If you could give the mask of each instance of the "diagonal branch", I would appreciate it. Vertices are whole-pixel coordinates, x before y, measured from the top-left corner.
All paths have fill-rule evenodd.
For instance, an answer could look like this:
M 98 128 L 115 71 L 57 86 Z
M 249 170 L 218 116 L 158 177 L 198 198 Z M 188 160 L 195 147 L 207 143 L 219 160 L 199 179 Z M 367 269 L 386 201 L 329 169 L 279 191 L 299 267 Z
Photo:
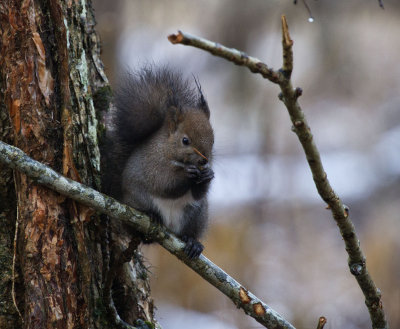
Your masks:
M 382 304 L 380 291 L 375 285 L 366 267 L 366 259 L 360 247 L 359 239 L 356 234 L 354 226 L 349 216 L 349 209 L 344 205 L 331 186 L 324 170 L 320 156 L 304 114 L 297 100 L 303 91 L 299 88 L 294 89 L 290 78 L 290 74 L 293 67 L 292 42 L 290 38 L 285 16 L 282 16 L 283 68 L 276 72 L 272 70 L 270 74 L 264 77 L 280 86 L 281 92 L 279 97 L 284 103 L 289 113 L 293 126 L 293 130 L 297 135 L 305 153 L 318 192 L 322 199 L 327 203 L 338 226 L 345 243 L 350 271 L 355 277 L 365 297 L 365 302 L 368 308 L 372 323 L 374 329 L 388 328 Z M 194 46 L 238 64 L 248 67 L 253 73 L 261 73 L 253 68 L 257 67 L 269 67 L 259 60 L 248 56 L 249 61 L 238 61 L 238 54 L 242 53 L 235 49 L 227 48 L 217 43 L 183 33 L 179 31 L 177 35 L 171 35 L 167 38 L 174 44 L 179 43 Z
M 279 83 L 282 94 L 281 98 L 285 105 L 289 113 L 293 126 L 293 130 L 296 134 L 302 146 L 309 164 L 317 190 L 322 199 L 328 204 L 328 208 L 331 209 L 333 217 L 336 222 L 345 243 L 346 250 L 348 254 L 348 264 L 351 272 L 355 277 L 365 297 L 365 302 L 368 308 L 372 322 L 373 328 L 388 328 L 381 300 L 381 294 L 372 279 L 366 267 L 366 259 L 360 247 L 360 242 L 358 238 L 353 224 L 349 216 L 349 209 L 342 202 L 331 186 L 323 167 L 319 152 L 314 141 L 313 136 L 307 122 L 304 114 L 297 100 L 300 95 L 299 88 L 293 89 L 290 78 L 284 76 Z M 283 43 L 283 53 L 289 51 L 284 41 Z M 286 20 L 283 15 L 282 21 Z M 283 34 L 288 33 L 283 30 Z M 284 57 L 284 62 L 288 59 Z
M 188 259 L 183 251 L 185 244 L 163 227 L 150 221 L 147 216 L 132 208 L 122 204 L 114 199 L 95 190 L 61 175 L 45 165 L 38 162 L 27 156 L 24 152 L 17 148 L 0 141 L 0 162 L 27 175 L 35 183 L 47 186 L 63 195 L 92 208 L 113 218 L 125 222 L 156 241 L 190 267 L 197 273 L 231 299 L 238 308 L 242 308 L 244 312 L 266 327 L 273 329 L 295 329 L 293 326 L 267 305 L 203 255 L 194 260 Z

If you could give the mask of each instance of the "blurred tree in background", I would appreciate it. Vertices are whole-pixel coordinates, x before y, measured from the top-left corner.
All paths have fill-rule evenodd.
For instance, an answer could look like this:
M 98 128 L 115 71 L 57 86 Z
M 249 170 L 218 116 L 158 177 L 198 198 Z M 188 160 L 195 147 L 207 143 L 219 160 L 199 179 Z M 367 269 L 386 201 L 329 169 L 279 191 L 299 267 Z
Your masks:
M 290 22 L 295 54 L 293 81 L 305 91 L 300 103 L 307 115 L 333 187 L 350 207 L 373 278 L 381 289 L 389 323 L 393 328 L 400 327 L 400 246 L 399 242 L 400 184 L 400 68 L 398 64 L 400 17 L 400 4 L 394 0 L 385 1 L 386 10 L 380 10 L 376 1 L 307 1 L 316 20 L 309 24 L 307 9 L 290 1 L 187 1 L 151 2 L 135 0 L 95 0 L 94 4 L 107 76 L 117 85 L 120 73 L 148 62 L 166 63 L 190 76 L 193 72 L 199 78 L 210 105 L 216 136 L 216 177 L 210 197 L 212 222 L 204 253 L 266 301 L 299 329 L 313 327 L 321 314 L 328 318 L 327 328 L 368 328 L 371 324 L 362 294 L 348 270 L 345 252 L 335 224 L 319 199 L 298 141 L 291 135 L 289 120 L 277 97 L 278 89 L 246 70 L 193 49 L 174 47 L 167 41 L 167 35 L 181 29 L 247 52 L 276 67 L 281 66 L 280 15 L 284 12 Z M 1 61 L 0 74 L 0 139 L 18 146 L 37 159 L 74 179 L 99 188 L 99 160 L 96 119 L 92 99 L 110 89 L 99 58 L 99 41 L 94 31 L 94 18 L 90 5 L 84 1 L 62 2 L 6 1 L 0 4 Z M 1 167 L 0 186 L 0 261 L 2 265 L 0 328 L 21 328 L 21 319 L 13 303 L 18 305 L 27 328 L 101 327 L 107 323 L 101 288 L 109 255 L 107 222 L 76 203 L 34 185 L 24 176 Z M 144 249 L 151 268 L 152 287 L 158 308 L 157 317 L 166 328 L 240 328 L 259 326 L 253 320 L 240 313 L 229 300 L 156 245 Z M 145 266 L 140 261 L 131 264 L 135 279 L 141 280 L 139 292 L 127 286 L 123 274 L 119 286 L 125 296 L 140 296 L 144 299 L 117 306 L 125 317 L 154 321 Z M 13 256 L 16 260 L 15 302 L 11 299 Z M 15 256 L 13 244 L 16 222 L 20 224 L 16 238 L 18 248 Z M 130 314 L 133 305 L 139 306 Z

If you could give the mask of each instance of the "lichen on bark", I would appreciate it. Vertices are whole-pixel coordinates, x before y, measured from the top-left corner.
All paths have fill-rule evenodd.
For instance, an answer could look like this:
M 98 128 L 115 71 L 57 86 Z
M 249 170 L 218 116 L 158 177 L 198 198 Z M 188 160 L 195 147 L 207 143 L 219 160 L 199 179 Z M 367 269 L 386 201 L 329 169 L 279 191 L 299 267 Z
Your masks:
M 0 135 L 2 139 L 22 149 L 33 158 L 48 165 L 68 177 L 97 189 L 101 189 L 99 134 L 105 130 L 99 127 L 93 96 L 99 91 L 110 89 L 100 58 L 99 39 L 94 28 L 95 22 L 91 3 L 86 1 L 8 0 L 0 3 L 0 90 L 1 118 Z M 13 244 L 15 229 L 17 203 L 19 212 L 19 224 L 16 255 L 18 274 L 16 298 L 26 326 L 32 328 L 56 327 L 61 328 L 105 328 L 109 320 L 103 304 L 102 287 L 108 264 L 109 246 L 109 219 L 99 216 L 90 209 L 35 183 L 24 175 L 0 167 L 0 258 L 2 278 L 0 284 L 0 300 L 1 305 L 0 322 L 3 318 L 15 320 L 2 328 L 14 328 L 20 325 L 16 309 L 10 301 L 10 271 L 12 267 Z M 134 317 L 154 323 L 153 314 L 135 313 Z M 131 270 L 143 270 L 144 266 L 136 261 Z M 145 301 L 152 306 L 152 299 L 147 295 Z

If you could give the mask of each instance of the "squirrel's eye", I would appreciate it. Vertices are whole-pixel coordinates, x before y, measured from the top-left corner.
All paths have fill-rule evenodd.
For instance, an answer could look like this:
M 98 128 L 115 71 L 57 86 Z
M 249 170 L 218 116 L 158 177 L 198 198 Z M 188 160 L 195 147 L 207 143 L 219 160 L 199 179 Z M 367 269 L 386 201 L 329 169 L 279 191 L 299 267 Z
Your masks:
M 185 145 L 189 145 L 190 143 L 189 139 L 187 137 L 183 137 L 182 139 L 182 143 Z

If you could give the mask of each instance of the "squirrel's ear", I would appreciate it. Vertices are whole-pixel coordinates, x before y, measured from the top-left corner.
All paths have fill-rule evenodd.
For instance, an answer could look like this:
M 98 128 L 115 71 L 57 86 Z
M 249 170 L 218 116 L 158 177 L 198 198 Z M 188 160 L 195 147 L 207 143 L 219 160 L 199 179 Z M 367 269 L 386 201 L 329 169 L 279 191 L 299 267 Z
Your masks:
M 179 123 L 182 121 L 182 112 L 180 108 L 173 106 L 171 106 L 167 108 L 167 120 L 169 127 L 169 129 L 172 133 L 172 131 L 176 131 L 177 128 Z
M 210 112 L 207 101 L 206 101 L 204 96 L 202 92 L 201 86 L 198 80 L 195 76 L 193 76 L 194 78 L 195 83 L 199 93 L 198 107 L 203 110 L 209 120 L 210 117 Z

